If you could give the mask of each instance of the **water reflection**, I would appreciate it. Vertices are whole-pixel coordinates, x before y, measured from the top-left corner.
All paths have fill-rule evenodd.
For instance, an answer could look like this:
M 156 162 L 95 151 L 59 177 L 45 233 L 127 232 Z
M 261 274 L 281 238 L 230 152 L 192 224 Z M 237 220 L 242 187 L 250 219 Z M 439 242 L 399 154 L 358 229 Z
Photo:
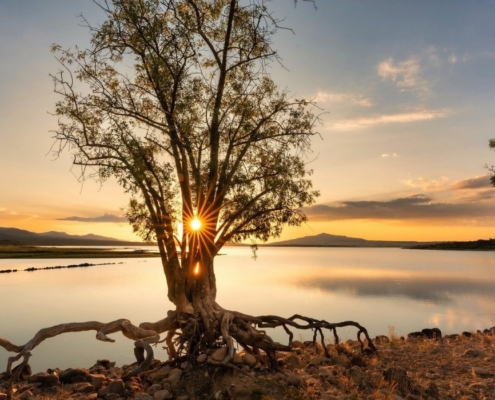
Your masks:
M 312 289 L 316 288 L 325 291 L 331 292 L 335 291 L 361 297 L 374 296 L 396 298 L 400 296 L 414 300 L 431 302 L 437 304 L 447 304 L 454 301 L 460 297 L 466 295 L 489 296 L 495 300 L 495 282 L 490 280 L 458 277 L 453 278 L 438 276 L 415 276 L 406 279 L 400 275 L 393 277 L 388 272 L 387 276 L 364 277 L 355 275 L 349 276 L 335 276 L 325 275 L 306 277 L 302 277 L 295 281 L 295 285 Z

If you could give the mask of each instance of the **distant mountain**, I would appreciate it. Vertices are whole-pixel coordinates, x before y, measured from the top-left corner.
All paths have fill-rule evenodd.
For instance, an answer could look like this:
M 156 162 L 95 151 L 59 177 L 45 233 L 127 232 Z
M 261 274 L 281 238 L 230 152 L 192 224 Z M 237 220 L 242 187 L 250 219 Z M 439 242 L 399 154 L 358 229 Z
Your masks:
M 318 235 L 304 237 L 295 239 L 277 242 L 265 245 L 266 246 L 309 247 L 410 247 L 425 244 L 425 242 L 405 241 L 372 241 L 359 238 L 327 234 L 326 232 Z
M 38 245 L 41 246 L 100 246 L 104 245 L 113 246 L 136 245 L 146 245 L 142 242 L 129 242 L 109 237 L 94 235 L 95 234 L 79 235 L 70 235 L 64 232 L 59 232 L 53 231 L 41 233 L 36 233 L 25 230 L 14 228 L 8 228 L 0 227 L 0 244 Z

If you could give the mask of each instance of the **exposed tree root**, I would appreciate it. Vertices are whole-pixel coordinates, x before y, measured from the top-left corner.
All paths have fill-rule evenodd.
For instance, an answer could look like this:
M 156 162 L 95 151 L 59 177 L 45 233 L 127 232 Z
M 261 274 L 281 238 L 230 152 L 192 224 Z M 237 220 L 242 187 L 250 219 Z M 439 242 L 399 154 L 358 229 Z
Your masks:
M 377 351 L 366 329 L 355 321 L 332 323 L 295 314 L 289 318 L 272 315 L 256 317 L 224 309 L 216 304 L 207 312 L 178 316 L 176 311 L 169 311 L 167 317 L 155 323 L 143 323 L 138 327 L 132 324 L 129 320 L 121 319 L 107 323 L 103 323 L 94 321 L 64 324 L 42 329 L 25 345 L 16 345 L 5 339 L 0 338 L 0 346 L 18 355 L 9 358 L 6 371 L 10 378 L 10 386 L 18 378 L 18 374 L 27 363 L 33 349 L 46 339 L 65 333 L 96 330 L 96 339 L 108 342 L 115 342 L 106 335 L 120 331 L 126 337 L 135 340 L 135 355 L 139 365 L 125 377 L 134 376 L 147 369 L 153 360 L 153 351 L 150 344 L 160 343 L 160 333 L 167 332 L 165 340 L 170 359 L 185 355 L 194 356 L 225 345 L 227 349 L 225 358 L 221 363 L 215 361 L 215 365 L 228 365 L 234 356 L 236 343 L 247 352 L 257 355 L 261 350 L 265 352 L 273 368 L 277 368 L 276 351 L 291 351 L 294 336 L 290 328 L 313 331 L 313 342 L 320 340 L 326 356 L 330 357 L 325 341 L 324 330 L 332 331 L 336 345 L 339 341 L 336 328 L 352 326 L 357 328 L 357 337 L 363 353 Z M 282 327 L 289 336 L 288 346 L 275 342 L 263 329 Z M 12 373 L 12 364 L 23 357 L 15 373 Z M 214 329 L 207 333 L 207 326 Z M 363 340 L 363 334 L 367 345 Z

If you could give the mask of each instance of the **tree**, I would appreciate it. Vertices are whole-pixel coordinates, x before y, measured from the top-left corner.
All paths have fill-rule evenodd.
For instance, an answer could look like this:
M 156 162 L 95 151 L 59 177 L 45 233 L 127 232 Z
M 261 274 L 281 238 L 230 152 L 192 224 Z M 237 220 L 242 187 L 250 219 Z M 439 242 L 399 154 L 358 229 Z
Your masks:
M 313 191 L 305 161 L 317 120 L 312 111 L 313 104 L 280 91 L 268 73 L 267 66 L 279 58 L 272 46 L 272 37 L 279 28 L 278 22 L 270 13 L 265 0 L 105 0 L 98 4 L 106 14 L 107 20 L 99 27 L 88 26 L 92 34 L 91 49 L 53 47 L 63 68 L 54 76 L 55 90 L 62 98 L 56 105 L 58 128 L 55 134 L 56 154 L 68 149 L 85 177 L 92 176 L 102 180 L 115 177 L 131 198 L 127 215 L 135 231 L 143 237 L 157 242 L 166 279 L 169 299 L 177 307 L 158 323 L 144 323 L 138 328 L 127 322 L 96 325 L 72 325 L 56 331 L 95 329 L 107 341 L 106 333 L 122 330 L 127 336 L 138 339 L 156 340 L 157 334 L 168 331 L 169 356 L 177 354 L 172 338 L 176 330 L 181 330 L 176 344 L 181 353 L 197 354 L 223 340 L 229 349 L 226 361 L 234 355 L 234 340 L 249 351 L 264 350 L 274 363 L 276 350 L 290 350 L 290 346 L 274 343 L 269 336 L 254 328 L 280 326 L 313 329 L 323 337 L 322 328 L 334 329 L 339 326 L 353 325 L 369 339 L 365 329 L 352 321 L 336 324 L 299 316 L 287 319 L 275 316 L 254 317 L 226 310 L 216 303 L 215 257 L 224 244 L 252 239 L 263 241 L 279 235 L 284 225 L 299 225 L 307 219 L 301 208 L 312 203 L 319 192 Z M 46 332 L 31 344 L 47 336 Z

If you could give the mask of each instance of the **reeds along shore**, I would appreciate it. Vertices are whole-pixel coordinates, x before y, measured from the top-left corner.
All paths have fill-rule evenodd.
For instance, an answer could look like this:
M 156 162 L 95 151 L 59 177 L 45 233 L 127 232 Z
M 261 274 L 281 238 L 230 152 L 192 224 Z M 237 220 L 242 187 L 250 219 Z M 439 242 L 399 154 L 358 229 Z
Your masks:
M 222 348 L 194 359 L 182 359 L 172 362 L 153 361 L 149 369 L 138 376 L 127 378 L 126 374 L 136 365 L 118 367 L 108 360 L 100 360 L 90 368 L 77 368 L 64 370 L 50 369 L 45 372 L 34 374 L 28 369 L 21 374 L 13 389 L 15 398 L 26 400 L 33 398 L 50 399 L 135 399 L 139 400 L 168 399 L 190 400 L 197 399 L 319 399 L 327 400 L 346 399 L 381 399 L 386 400 L 419 399 L 495 399 L 495 335 L 491 332 L 467 332 L 463 334 L 429 338 L 425 335 L 411 335 L 406 338 L 398 338 L 392 331 L 388 335 L 375 338 L 379 353 L 369 356 L 361 354 L 359 342 L 351 340 L 339 345 L 329 344 L 330 358 L 325 357 L 319 343 L 293 341 L 293 352 L 280 353 L 278 358 L 280 369 L 276 371 L 268 368 L 264 354 L 252 355 L 241 352 L 226 366 L 213 364 L 221 356 Z M 8 377 L 0 374 L 0 392 L 6 393 Z

